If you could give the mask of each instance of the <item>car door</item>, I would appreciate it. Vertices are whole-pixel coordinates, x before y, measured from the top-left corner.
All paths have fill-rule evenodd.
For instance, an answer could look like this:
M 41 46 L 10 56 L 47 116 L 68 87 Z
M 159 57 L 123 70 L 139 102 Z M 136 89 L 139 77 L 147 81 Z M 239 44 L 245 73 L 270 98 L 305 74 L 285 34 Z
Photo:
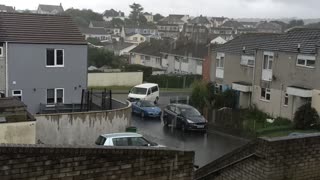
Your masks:
M 136 104 L 135 102 L 134 108 L 134 112 L 137 113 L 141 113 L 141 103 L 139 100 Z
M 176 114 L 175 118 L 176 122 L 176 127 L 181 127 L 181 126 L 183 122 L 183 120 L 181 116 L 179 115 L 181 115 L 181 111 L 179 107 L 176 107 L 175 110 L 175 116 Z
M 176 125 L 176 122 L 175 117 L 176 119 L 175 108 L 177 108 L 173 105 L 169 105 L 168 107 L 167 105 L 167 109 L 165 113 L 166 113 L 166 117 L 168 124 L 170 124 L 174 126 Z

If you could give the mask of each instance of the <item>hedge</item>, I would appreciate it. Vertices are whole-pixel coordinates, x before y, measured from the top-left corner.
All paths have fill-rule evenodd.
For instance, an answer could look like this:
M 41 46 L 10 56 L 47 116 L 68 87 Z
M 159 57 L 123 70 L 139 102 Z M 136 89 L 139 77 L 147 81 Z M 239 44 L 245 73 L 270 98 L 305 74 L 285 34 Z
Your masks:
M 194 81 L 201 80 L 202 76 L 200 75 L 152 75 L 148 77 L 147 76 L 144 80 L 144 81 L 152 83 L 156 83 L 162 88 L 190 88 Z

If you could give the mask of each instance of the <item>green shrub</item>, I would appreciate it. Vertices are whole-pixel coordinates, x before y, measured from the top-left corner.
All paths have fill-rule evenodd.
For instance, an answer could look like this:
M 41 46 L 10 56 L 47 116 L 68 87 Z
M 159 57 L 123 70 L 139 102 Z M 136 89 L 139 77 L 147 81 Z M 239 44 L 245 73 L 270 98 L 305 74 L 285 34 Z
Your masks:
M 302 106 L 295 112 L 294 121 L 294 127 L 297 129 L 301 129 L 301 130 L 318 128 L 319 126 L 319 116 L 317 112 L 314 108 L 312 108 L 310 103 L 309 103 Z
M 197 108 L 201 111 L 203 110 L 203 109 L 207 104 L 209 96 L 208 88 L 207 87 L 207 83 L 206 83 L 203 81 L 197 81 L 193 83 L 192 87 L 192 91 L 190 99 L 192 105 Z
M 149 67 L 137 64 L 128 64 L 124 66 L 124 71 L 127 72 L 139 72 L 137 71 L 143 72 L 143 79 L 144 81 L 149 78 L 152 74 L 153 68 L 151 67 Z
M 150 76 L 149 76 L 145 79 L 143 79 L 147 82 L 153 83 L 157 83 L 161 88 L 188 88 L 196 81 L 200 80 L 202 76 L 198 75 L 152 75 Z

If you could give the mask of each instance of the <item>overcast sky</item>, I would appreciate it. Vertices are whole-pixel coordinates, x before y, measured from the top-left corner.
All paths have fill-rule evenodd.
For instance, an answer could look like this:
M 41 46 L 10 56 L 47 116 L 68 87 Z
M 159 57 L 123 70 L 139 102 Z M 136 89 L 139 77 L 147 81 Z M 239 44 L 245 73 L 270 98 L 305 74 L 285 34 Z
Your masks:
M 141 4 L 147 12 L 158 13 L 165 15 L 172 14 L 188 14 L 192 16 L 204 15 L 209 16 L 224 16 L 232 18 L 285 18 L 289 17 L 306 18 L 320 18 L 320 13 L 319 9 L 320 5 L 320 0 L 31 0 L 1 0 L 0 4 L 3 4 L 16 7 L 16 9 L 36 9 L 39 4 L 57 4 L 62 3 L 64 9 L 71 8 L 91 9 L 97 12 L 102 12 L 107 9 L 114 8 L 114 9 L 124 11 L 127 16 L 130 11 L 129 4 L 135 2 Z

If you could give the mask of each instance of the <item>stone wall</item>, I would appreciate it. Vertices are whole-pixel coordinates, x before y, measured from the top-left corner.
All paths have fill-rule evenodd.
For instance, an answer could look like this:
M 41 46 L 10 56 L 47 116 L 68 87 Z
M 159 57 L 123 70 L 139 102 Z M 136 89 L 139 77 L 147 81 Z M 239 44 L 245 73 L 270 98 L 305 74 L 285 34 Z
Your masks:
M 0 143 L 4 143 L 23 144 L 35 144 L 36 124 L 36 122 L 34 121 L 28 121 L 24 122 L 6 123 L 0 123 Z
M 131 103 L 125 108 L 107 111 L 88 112 L 72 113 L 50 114 L 36 115 L 35 118 L 37 119 L 36 128 L 36 139 L 38 143 L 48 144 L 53 145 L 94 145 L 96 138 L 101 134 L 113 133 L 120 132 L 125 132 L 126 127 L 130 126 L 131 118 Z
M 188 151 L 181 151 L 165 149 L 148 148 L 146 147 L 141 149 L 124 147 L 123 148 L 109 147 L 88 147 L 84 148 L 78 147 L 54 147 L 38 145 L 27 146 L 21 145 L 0 145 L 0 180 L 17 179 L 58 179 L 62 180 L 79 179 L 97 179 L 134 180 L 141 180 L 145 179 L 152 180 L 164 179 L 169 180 L 189 180 L 193 179 L 193 172 L 194 152 Z
M 287 137 L 270 139 L 266 138 L 261 138 L 237 150 L 236 150 L 197 170 L 195 175 L 197 180 L 218 180 L 222 179 L 227 180 L 235 179 L 240 180 L 270 180 L 268 179 L 277 180 L 291 179 L 300 180 L 320 179 L 320 173 L 319 169 L 320 163 L 320 134 L 311 134 L 307 135 L 294 137 Z

